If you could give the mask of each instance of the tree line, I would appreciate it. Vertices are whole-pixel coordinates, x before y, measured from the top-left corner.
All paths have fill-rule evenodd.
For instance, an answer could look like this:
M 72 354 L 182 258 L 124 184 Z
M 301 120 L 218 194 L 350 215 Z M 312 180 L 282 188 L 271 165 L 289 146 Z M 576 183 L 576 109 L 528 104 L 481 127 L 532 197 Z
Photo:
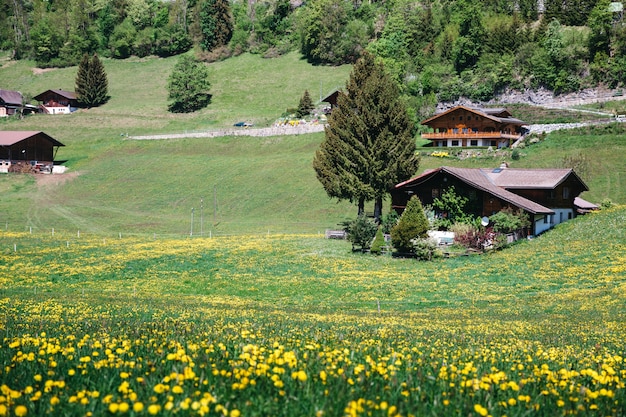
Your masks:
M 363 2 L 359 0 L 269 0 L 265 1 L 217 0 L 0 0 L 0 49 L 12 51 L 15 59 L 32 58 L 42 67 L 77 65 L 84 54 L 123 59 L 133 55 L 172 56 L 195 48 L 200 59 L 210 61 L 245 52 L 271 57 L 297 50 L 311 63 L 322 65 L 352 64 L 367 50 L 382 61 L 406 100 L 413 118 L 418 120 L 431 112 L 433 103 L 465 96 L 477 100 L 487 100 L 507 88 L 520 89 L 544 87 L 559 94 L 602 83 L 610 87 L 619 87 L 626 81 L 626 30 L 621 9 L 609 0 L 396 0 Z

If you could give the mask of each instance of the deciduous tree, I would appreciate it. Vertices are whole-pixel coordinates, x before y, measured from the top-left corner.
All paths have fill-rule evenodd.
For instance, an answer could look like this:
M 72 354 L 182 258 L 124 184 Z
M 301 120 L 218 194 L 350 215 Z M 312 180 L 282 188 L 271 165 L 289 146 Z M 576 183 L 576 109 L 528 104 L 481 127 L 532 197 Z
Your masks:
M 413 124 L 401 99 L 398 90 L 381 63 L 377 63 L 371 54 L 367 53 L 356 62 L 346 87 L 346 93 L 339 93 L 337 106 L 329 117 L 325 133 L 325 138 L 315 156 L 313 164 L 317 177 L 330 197 L 349 201 L 358 204 L 358 213 L 363 214 L 366 201 L 375 201 L 374 213 L 377 221 L 380 217 L 383 199 L 391 188 L 397 183 L 407 179 L 417 171 L 419 161 L 413 136 Z
M 184 113 L 196 111 L 206 106 L 210 103 L 211 96 L 209 92 L 210 85 L 208 68 L 202 63 L 197 61 L 194 57 L 187 55 L 183 55 L 179 60 L 168 79 L 168 87 L 169 97 L 172 101 L 169 105 L 170 112 Z

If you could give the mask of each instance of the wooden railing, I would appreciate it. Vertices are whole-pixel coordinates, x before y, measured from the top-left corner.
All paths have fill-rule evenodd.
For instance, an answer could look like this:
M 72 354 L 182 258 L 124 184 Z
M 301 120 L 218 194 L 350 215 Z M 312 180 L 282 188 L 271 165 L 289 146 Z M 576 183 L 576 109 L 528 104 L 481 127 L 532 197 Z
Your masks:
M 421 134 L 422 138 L 427 139 L 497 139 L 501 138 L 506 139 L 518 139 L 522 134 L 513 134 L 501 132 L 475 132 L 471 131 L 466 133 L 458 132 L 457 133 L 451 132 L 423 133 Z

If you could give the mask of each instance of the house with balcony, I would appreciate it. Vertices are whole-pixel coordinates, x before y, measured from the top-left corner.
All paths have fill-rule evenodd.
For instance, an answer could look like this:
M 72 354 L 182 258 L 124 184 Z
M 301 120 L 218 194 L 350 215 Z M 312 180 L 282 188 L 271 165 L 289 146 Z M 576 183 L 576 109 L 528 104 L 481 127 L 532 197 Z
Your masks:
M 68 114 L 77 110 L 78 106 L 78 99 L 75 92 L 67 91 L 60 89 L 54 89 L 52 90 L 48 90 L 34 97 L 34 99 L 41 102 L 40 108 L 43 113 L 48 114 Z
M 516 141 L 522 138 L 526 131 L 524 127 L 527 123 L 513 117 L 507 109 L 501 108 L 475 108 L 463 106 L 457 106 L 421 122 L 421 124 L 429 127 L 430 131 L 421 135 L 425 139 L 431 141 L 433 147 L 491 147 L 495 149 L 510 147 Z

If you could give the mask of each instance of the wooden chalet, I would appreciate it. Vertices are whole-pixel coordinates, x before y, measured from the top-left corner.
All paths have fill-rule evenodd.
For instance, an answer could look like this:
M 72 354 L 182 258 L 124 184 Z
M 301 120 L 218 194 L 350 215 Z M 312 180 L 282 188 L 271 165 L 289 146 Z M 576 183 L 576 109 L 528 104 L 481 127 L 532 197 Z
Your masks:
M 329 114 L 333 109 L 337 107 L 337 103 L 339 95 L 340 94 L 342 93 L 341 90 L 335 90 L 328 95 L 320 100 L 323 103 L 328 103 L 329 106 L 324 109 L 324 114 Z
M 523 127 L 526 123 L 513 117 L 507 109 L 501 108 L 474 108 L 463 106 L 457 106 L 421 122 L 421 124 L 430 127 L 433 131 L 420 135 L 425 139 L 430 140 L 435 147 L 485 147 L 502 148 L 509 147 L 516 141 L 522 138 L 525 131 Z
M 52 172 L 54 161 L 58 148 L 65 145 L 43 132 L 39 131 L 0 131 L 0 172 Z
M 13 115 L 20 112 L 20 111 L 23 106 L 23 98 L 21 93 L 16 91 L 6 90 L 0 89 L 0 117 L 4 117 Z
M 56 89 L 54 90 L 48 90 L 34 97 L 34 99 L 41 102 L 40 108 L 43 113 L 50 114 L 68 114 L 78 109 L 78 100 L 75 92 L 60 90 L 62 89 Z
M 506 208 L 521 209 L 528 214 L 532 224 L 531 233 L 537 235 L 564 221 L 574 218 L 579 211 L 575 201 L 576 197 L 588 188 L 579 176 L 571 169 L 511 169 L 504 164 L 497 169 L 443 167 L 425 172 L 421 175 L 396 185 L 391 191 L 392 201 L 392 208 L 401 214 L 410 198 L 415 194 L 424 205 L 431 205 L 448 187 L 454 187 L 456 193 L 468 199 L 467 209 L 469 214 L 481 217 L 488 217 Z M 436 213 L 437 216 L 445 216 L 447 213 Z

